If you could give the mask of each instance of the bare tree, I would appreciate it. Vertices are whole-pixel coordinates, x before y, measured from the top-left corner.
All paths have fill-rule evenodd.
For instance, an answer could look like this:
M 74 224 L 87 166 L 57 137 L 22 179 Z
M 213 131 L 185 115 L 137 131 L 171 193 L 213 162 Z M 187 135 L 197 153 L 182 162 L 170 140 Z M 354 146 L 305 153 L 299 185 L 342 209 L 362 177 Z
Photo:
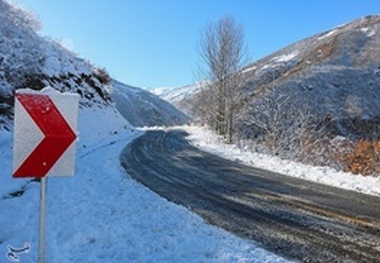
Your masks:
M 246 125 L 250 128 L 248 136 L 254 141 L 255 148 L 260 151 L 294 160 L 295 159 L 314 164 L 326 164 L 330 160 L 333 153 L 330 141 L 327 121 L 322 119 L 307 108 L 296 94 L 282 91 L 273 91 L 255 100 L 248 109 L 248 117 Z
M 252 127 L 252 132 L 254 133 L 254 137 L 265 144 L 271 154 L 277 155 L 282 152 L 284 148 L 288 147 L 290 139 L 288 126 L 293 119 L 289 118 L 291 114 L 289 107 L 289 96 L 285 96 L 284 94 L 272 93 L 273 94 L 260 98 L 262 99 L 256 99 L 250 107 L 249 119 L 248 121 Z
M 207 84 L 202 90 L 202 102 L 207 104 L 202 106 L 203 119 L 212 127 L 213 127 L 218 134 L 227 136 L 228 140 L 231 141 L 233 133 L 233 124 L 240 77 L 239 72 L 244 65 L 243 64 L 248 56 L 244 44 L 244 34 L 242 26 L 237 24 L 231 16 L 227 16 L 214 23 L 210 23 L 206 29 L 201 32 L 199 54 L 202 62 L 201 75 L 207 79 Z

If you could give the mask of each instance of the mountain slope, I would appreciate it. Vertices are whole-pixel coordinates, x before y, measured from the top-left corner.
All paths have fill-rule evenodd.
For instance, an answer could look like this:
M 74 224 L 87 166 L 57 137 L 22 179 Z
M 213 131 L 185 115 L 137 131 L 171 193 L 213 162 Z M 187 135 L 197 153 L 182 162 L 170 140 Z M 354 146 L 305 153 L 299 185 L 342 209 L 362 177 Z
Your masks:
M 112 81 L 113 88 L 111 94 L 112 99 L 115 103 L 116 107 L 124 118 L 129 121 L 133 125 L 138 127 L 147 126 L 179 125 L 186 124 L 188 117 L 169 103 L 161 99 L 157 96 L 147 91 L 134 87 L 129 86 L 115 80 Z
M 369 16 L 314 36 L 294 44 L 249 66 L 242 72 L 245 80 L 244 91 L 244 99 L 257 97 L 274 92 L 286 94 L 293 100 L 301 101 L 301 105 L 322 116 L 330 114 L 339 120 L 353 118 L 357 115 L 367 119 L 379 116 L 380 110 L 378 103 L 378 94 L 380 74 L 380 16 Z
M 194 111 L 192 101 L 192 97 L 199 92 L 201 88 L 201 84 L 198 83 L 196 84 L 187 85 L 182 87 L 168 88 L 157 88 L 152 90 L 152 92 L 161 98 L 169 102 L 178 108 L 182 111 L 189 116 L 194 116 Z
M 241 107 L 237 117 L 237 133 L 240 138 L 246 139 L 255 138 L 256 146 L 273 154 L 277 154 L 290 158 L 296 158 L 315 161 L 319 164 L 330 164 L 337 168 L 350 169 L 346 165 L 348 156 L 343 154 L 348 151 L 352 151 L 353 144 L 360 139 L 375 139 L 379 137 L 380 109 L 379 98 L 380 90 L 380 16 L 368 16 L 296 43 L 270 56 L 251 65 L 243 71 L 245 82 L 241 99 Z

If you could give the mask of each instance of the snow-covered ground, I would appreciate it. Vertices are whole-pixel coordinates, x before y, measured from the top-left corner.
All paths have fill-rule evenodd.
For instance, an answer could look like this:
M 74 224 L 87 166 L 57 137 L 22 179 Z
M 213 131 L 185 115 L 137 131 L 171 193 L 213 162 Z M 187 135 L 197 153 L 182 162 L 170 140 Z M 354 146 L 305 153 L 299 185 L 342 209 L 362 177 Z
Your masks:
M 203 150 L 219 155 L 226 158 L 242 162 L 246 164 L 280 173 L 289 176 L 297 177 L 303 179 L 342 188 L 372 195 L 380 196 L 380 176 L 375 177 L 371 176 L 367 176 L 355 175 L 351 173 L 339 172 L 327 167 L 317 167 L 303 164 L 281 159 L 277 157 L 254 153 L 244 149 L 244 146 L 238 147 L 235 145 L 227 144 L 223 143 L 223 139 L 217 136 L 211 131 L 204 127 L 190 126 L 185 126 L 181 127 L 177 127 L 187 131 L 190 135 L 188 138 L 192 143 Z
M 252 242 L 238 238 L 225 231 L 205 223 L 201 218 L 182 207 L 169 202 L 130 178 L 121 167 L 119 161 L 119 154 L 126 144 L 142 132 L 135 131 L 112 107 L 79 109 L 79 141 L 77 142 L 76 175 L 72 177 L 49 178 L 48 184 L 46 227 L 46 263 L 87 262 L 187 262 L 288 262 L 283 259 L 258 247 Z M 29 254 L 20 254 L 20 262 L 37 262 L 38 238 L 39 183 L 24 179 L 12 179 L 12 132 L 0 132 L 0 262 L 10 262 L 7 258 L 8 246 L 21 247 L 28 241 L 32 247 Z M 19 196 L 11 196 L 17 192 Z

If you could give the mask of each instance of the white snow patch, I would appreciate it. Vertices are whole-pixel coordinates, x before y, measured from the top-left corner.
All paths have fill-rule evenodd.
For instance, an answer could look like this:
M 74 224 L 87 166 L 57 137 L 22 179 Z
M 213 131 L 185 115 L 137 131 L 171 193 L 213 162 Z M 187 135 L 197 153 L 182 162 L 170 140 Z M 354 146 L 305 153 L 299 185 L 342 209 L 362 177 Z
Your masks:
M 57 57 L 55 56 L 48 56 L 45 61 L 45 66 L 43 70 L 43 73 L 49 76 L 57 76 L 60 74 L 61 70 L 61 63 Z
M 369 28 L 368 27 L 365 27 L 360 29 L 362 32 L 368 32 Z
M 372 36 L 376 35 L 376 34 L 375 30 L 370 30 L 370 28 L 366 27 L 362 28 L 360 30 L 365 33 L 367 33 L 368 38 L 369 37 L 373 37 Z
M 267 64 L 265 65 L 260 69 L 262 70 L 273 67 L 273 65 Z
M 372 36 L 376 35 L 376 31 L 374 30 L 370 31 L 367 35 L 368 37 L 372 37 Z
M 254 70 L 258 67 L 255 66 L 251 66 L 253 67 L 249 67 L 243 70 L 242 73 L 246 73 Z
M 272 60 L 275 62 L 285 62 L 289 61 L 297 56 L 300 53 L 296 50 L 291 53 L 287 54 L 285 54 L 281 55 L 277 57 L 274 57 Z
M 339 30 L 336 29 L 334 30 L 332 30 L 318 38 L 318 40 L 323 40 L 323 39 L 333 35 Z

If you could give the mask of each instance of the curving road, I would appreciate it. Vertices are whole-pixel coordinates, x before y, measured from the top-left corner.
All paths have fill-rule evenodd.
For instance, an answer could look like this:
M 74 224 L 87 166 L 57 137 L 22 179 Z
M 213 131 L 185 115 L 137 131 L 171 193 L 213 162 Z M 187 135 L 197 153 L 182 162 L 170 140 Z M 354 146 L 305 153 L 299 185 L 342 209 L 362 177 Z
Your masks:
M 176 130 L 167 132 L 161 131 L 150 131 L 135 140 L 124 149 L 120 157 L 123 166 L 129 175 L 167 199 L 187 207 L 204 218 L 208 222 L 223 228 L 239 236 L 253 240 L 263 247 L 277 254 L 293 260 L 305 262 L 380 262 L 380 198 L 318 184 L 247 166 L 204 152 L 190 145 L 186 140 L 187 132 Z

